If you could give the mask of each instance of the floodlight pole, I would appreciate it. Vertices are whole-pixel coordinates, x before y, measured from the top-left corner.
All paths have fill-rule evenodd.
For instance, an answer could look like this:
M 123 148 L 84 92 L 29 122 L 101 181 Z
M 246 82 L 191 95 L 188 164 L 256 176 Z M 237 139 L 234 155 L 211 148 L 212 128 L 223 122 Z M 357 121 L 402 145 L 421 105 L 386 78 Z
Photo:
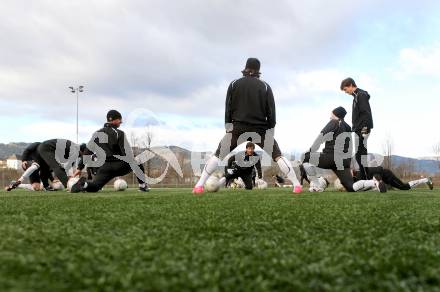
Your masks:
M 84 86 L 79 86 L 76 88 L 72 86 L 71 86 L 68 88 L 72 91 L 70 92 L 76 94 L 76 142 L 78 145 L 79 141 L 79 92 L 83 92 Z

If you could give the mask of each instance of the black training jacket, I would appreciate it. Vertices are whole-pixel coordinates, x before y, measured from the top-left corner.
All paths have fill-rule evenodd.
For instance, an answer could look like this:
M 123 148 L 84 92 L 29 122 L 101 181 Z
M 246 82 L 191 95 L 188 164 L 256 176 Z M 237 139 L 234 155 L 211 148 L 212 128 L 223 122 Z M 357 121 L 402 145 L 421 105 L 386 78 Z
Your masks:
M 125 156 L 126 154 L 124 146 L 125 133 L 112 125 L 108 123 L 106 123 L 103 128 L 97 131 L 97 133 L 105 133 L 108 138 L 108 143 L 100 142 L 99 141 L 98 137 L 94 137 L 94 141 L 106 154 L 106 161 L 116 161 L 120 160 L 113 156 L 116 155 Z M 96 149 L 87 149 L 85 154 L 91 155 L 97 152 Z M 94 136 L 97 134 L 95 132 Z
M 37 158 L 38 154 L 37 150 L 38 146 L 42 143 L 38 142 L 33 142 L 35 143 L 32 143 L 26 147 L 22 154 L 22 161 L 33 161 Z
M 351 142 L 351 129 L 349 125 L 343 120 L 335 120 L 331 119 L 323 129 L 318 137 L 315 141 L 311 148 L 310 152 L 316 152 L 319 148 L 321 144 L 325 141 L 325 145 L 322 152 L 330 154 L 337 153 L 341 154 L 343 153 L 347 153 Z M 341 142 L 340 144 L 336 145 L 336 141 L 341 134 L 345 133 L 345 136 L 341 136 L 340 138 L 344 143 Z
M 56 148 L 59 141 L 60 145 L 64 145 L 65 147 L 64 155 L 63 159 L 68 159 L 70 154 L 70 152 L 72 145 L 76 145 L 76 144 L 69 140 L 63 139 L 53 139 L 42 142 L 41 143 L 38 148 L 39 156 L 41 153 L 39 152 L 43 149 L 50 152 L 51 154 L 53 151 L 54 155 L 56 152 Z M 79 146 L 78 149 L 79 151 Z
M 253 126 L 257 128 L 266 129 L 274 128 L 276 123 L 275 104 L 272 90 L 268 84 L 256 77 L 246 76 L 239 79 L 235 80 L 229 85 L 226 98 L 225 117 L 225 123 L 231 123 L 241 125 Z
M 363 127 L 367 127 L 370 131 L 373 127 L 373 122 L 371 108 L 369 102 L 370 96 L 367 91 L 357 88 L 353 94 L 354 100 L 353 98 L 352 117 L 352 127 L 354 132 L 358 132 L 362 130 Z
M 246 154 L 246 152 L 241 152 L 232 156 L 228 159 L 228 163 L 227 168 L 233 168 L 233 162 L 236 161 L 240 161 L 241 165 L 237 164 L 236 167 L 241 171 L 245 173 L 251 173 L 254 167 L 257 169 L 258 177 L 262 178 L 261 157 L 261 156 L 254 152 L 253 159 L 259 159 L 255 162 L 251 160 L 249 155 Z

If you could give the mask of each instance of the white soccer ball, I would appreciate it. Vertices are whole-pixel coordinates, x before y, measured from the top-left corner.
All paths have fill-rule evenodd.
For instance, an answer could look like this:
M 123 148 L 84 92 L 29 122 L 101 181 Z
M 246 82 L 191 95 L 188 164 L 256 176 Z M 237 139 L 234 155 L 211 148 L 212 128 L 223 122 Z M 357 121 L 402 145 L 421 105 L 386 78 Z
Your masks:
M 119 178 L 115 180 L 114 185 L 114 189 L 117 191 L 124 191 L 128 188 L 128 184 L 127 183 L 124 179 Z
M 67 190 L 70 192 L 73 185 L 77 183 L 79 179 L 79 177 L 72 177 L 74 178 L 70 178 L 68 181 L 67 186 Z
M 236 185 L 237 183 L 237 188 L 245 188 L 245 184 L 241 177 L 240 177 L 236 179 L 235 178 Z
M 57 191 L 62 190 L 64 190 L 64 185 L 59 181 L 54 181 L 52 184 L 52 188 Z
M 342 191 L 346 191 L 344 186 L 342 184 L 340 180 L 341 179 L 336 179 L 334 182 L 334 188 L 339 191 L 344 192 Z
M 257 179 L 255 182 L 258 189 L 266 189 L 268 186 L 267 182 L 266 182 L 262 179 Z
M 317 182 L 311 181 L 309 191 L 312 192 L 322 192 L 326 189 L 328 185 L 327 181 L 324 177 L 320 176 L 319 178 L 318 176 L 318 180 Z
M 216 176 L 210 176 L 206 182 L 205 185 L 205 190 L 208 192 L 216 192 L 218 191 L 220 187 L 219 178 Z

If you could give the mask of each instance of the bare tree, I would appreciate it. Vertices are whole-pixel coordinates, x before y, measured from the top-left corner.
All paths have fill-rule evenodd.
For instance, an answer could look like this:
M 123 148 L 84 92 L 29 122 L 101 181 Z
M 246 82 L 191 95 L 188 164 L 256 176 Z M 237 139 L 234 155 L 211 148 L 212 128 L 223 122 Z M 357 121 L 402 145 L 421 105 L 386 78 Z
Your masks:
M 152 130 L 151 126 L 147 126 L 141 140 L 142 141 L 139 146 L 146 149 L 146 150 L 151 151 L 151 146 L 153 141 L 154 135 L 153 128 Z M 145 166 L 146 174 L 150 178 L 151 170 L 150 160 L 149 160 L 145 162 Z
M 384 167 L 390 169 L 391 169 L 392 165 L 392 156 L 394 145 L 393 146 L 393 141 L 391 135 L 388 134 L 383 144 L 384 162 Z
M 397 176 L 403 179 L 409 180 L 410 178 L 414 176 L 416 171 L 414 163 L 409 159 L 408 159 L 404 161 L 401 164 L 393 170 Z

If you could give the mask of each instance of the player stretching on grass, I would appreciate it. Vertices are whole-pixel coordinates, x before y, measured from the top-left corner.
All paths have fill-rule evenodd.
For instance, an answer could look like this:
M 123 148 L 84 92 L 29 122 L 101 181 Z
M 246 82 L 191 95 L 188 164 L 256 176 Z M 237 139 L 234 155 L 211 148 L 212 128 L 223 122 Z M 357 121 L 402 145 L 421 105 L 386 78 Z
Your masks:
M 332 170 L 340 180 L 343 186 L 350 192 L 363 191 L 371 189 L 375 189 L 381 192 L 386 192 L 386 186 L 380 179 L 374 178 L 371 180 L 360 180 L 355 183 L 352 176 L 350 167 L 351 165 L 351 154 L 350 150 L 351 130 L 350 126 L 343 120 L 347 112 L 343 107 L 338 107 L 331 112 L 331 119 L 321 132 L 308 153 L 306 153 L 303 163 L 304 168 L 312 185 L 316 187 L 310 191 L 323 191 L 327 185 L 319 181 L 317 175 L 316 167 Z M 325 142 L 325 146 L 322 153 L 315 152 L 320 148 L 320 145 Z
M 19 188 L 34 191 L 44 190 L 48 191 L 53 190 L 49 183 L 49 179 L 53 180 L 50 169 L 45 167 L 41 168 L 37 171 L 34 171 L 29 177 L 30 184 L 26 184 L 22 183 L 16 187 Z M 32 143 L 26 147 L 22 154 L 22 164 L 21 164 L 23 171 L 26 171 L 32 164 L 36 160 L 38 156 L 37 148 L 42 143 L 38 142 L 34 142 L 36 143 Z M 41 188 L 41 184 L 43 184 L 43 188 Z M 11 182 L 11 186 L 12 184 L 15 182 Z
M 134 162 L 134 157 L 125 136 L 125 133 L 119 129 L 119 128 L 122 123 L 122 116 L 117 110 L 110 110 L 107 114 L 107 122 L 102 129 L 99 130 L 94 134 L 98 136 L 92 140 L 97 147 L 96 149 L 87 149 L 85 154 L 93 156 L 95 153 L 99 158 L 98 151 L 103 151 L 105 161 L 103 165 L 99 167 L 96 174 L 93 179 L 88 181 L 85 177 L 81 177 L 77 183 L 72 186 L 71 191 L 73 193 L 84 192 L 97 192 L 103 188 L 111 179 L 121 176 L 123 176 L 133 171 L 132 166 L 135 167 L 137 166 L 140 170 L 139 176 L 143 175 L 142 179 L 138 177 L 138 173 L 136 173 L 139 185 L 139 191 L 148 192 L 149 188 L 146 181 L 143 165 L 130 165 L 130 163 L 122 160 L 116 156 L 126 157 Z M 74 176 L 80 175 L 82 166 L 75 172 Z
M 45 141 L 37 145 L 34 150 L 32 165 L 27 168 L 20 178 L 16 181 L 11 183 L 5 190 L 9 191 L 16 188 L 22 183 L 24 179 L 28 178 L 36 172 L 41 171 L 46 174 L 52 171 L 57 179 L 66 187 L 68 179 L 67 172 L 68 168 L 71 166 L 78 156 L 82 155 L 80 148 L 80 146 L 68 140 L 62 139 L 53 139 L 51 140 Z
M 260 156 L 255 152 L 255 145 L 251 142 L 246 143 L 246 150 L 235 155 L 230 157 L 228 160 L 228 164 L 225 170 L 225 177 L 220 179 L 220 184 L 228 186 L 231 181 L 236 178 L 240 177 L 243 181 L 247 190 L 252 190 L 254 185 L 254 170 L 256 167 L 258 174 L 258 178 L 262 178 L 262 172 Z
M 204 184 L 211 174 L 215 171 L 219 164 L 237 145 L 250 140 L 266 151 L 278 165 L 283 173 L 292 181 L 295 193 L 300 193 L 302 188 L 297 178 L 293 168 L 289 160 L 282 156 L 281 151 L 274 137 L 274 128 L 276 123 L 275 104 L 273 94 L 270 86 L 265 82 L 259 79 L 260 75 L 260 63 L 258 59 L 254 58 L 249 58 L 246 63 L 245 69 L 242 71 L 243 77 L 234 81 L 229 85 L 226 98 L 225 117 L 226 134 L 220 143 L 215 153 L 207 162 L 199 180 L 193 190 L 193 194 L 200 194 L 204 192 Z

